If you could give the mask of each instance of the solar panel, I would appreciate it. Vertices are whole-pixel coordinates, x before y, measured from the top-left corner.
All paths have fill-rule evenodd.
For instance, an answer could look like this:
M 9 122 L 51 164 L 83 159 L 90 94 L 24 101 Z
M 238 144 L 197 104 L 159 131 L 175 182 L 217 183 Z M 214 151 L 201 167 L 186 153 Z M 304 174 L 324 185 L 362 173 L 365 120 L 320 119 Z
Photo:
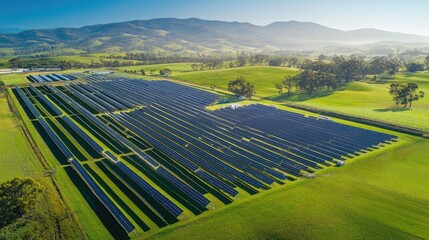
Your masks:
M 36 88 L 31 85 L 30 84 L 30 88 L 38 95 L 40 99 L 48 105 L 56 114 L 58 116 L 62 115 L 62 111 L 59 109 L 50 101 Z
M 214 177 L 205 171 L 204 170 L 200 170 L 196 172 L 196 174 L 209 183 L 221 190 L 222 190 L 230 195 L 234 197 L 235 196 L 238 194 L 238 191 L 237 191 L 233 188 L 222 181 Z
M 97 152 L 100 153 L 103 151 L 103 148 L 93 139 L 78 126 L 68 117 L 67 116 L 63 116 L 62 118 L 66 123 L 69 126 L 81 137 Z
M 124 230 L 129 233 L 136 228 L 128 219 L 119 209 L 112 201 L 103 191 L 87 172 L 83 166 L 81 165 L 79 161 L 72 159 L 71 163 L 73 167 L 78 173 L 79 175 L 84 181 L 94 194 L 107 209 Z
M 211 202 L 201 194 L 177 178 L 172 174 L 162 167 L 159 167 L 157 170 L 158 173 L 165 178 L 179 189 L 184 193 L 190 197 L 202 206 L 205 207 Z
M 15 88 L 20 97 L 22 98 L 26 105 L 30 110 L 33 115 L 37 118 L 41 117 L 40 113 L 38 111 L 33 105 L 31 102 L 24 93 L 17 85 Z
M 171 201 L 159 192 L 143 179 L 122 162 L 119 162 L 114 165 L 116 166 L 134 181 L 143 190 L 153 198 L 167 210 L 174 216 L 177 217 L 184 211 L 181 209 Z

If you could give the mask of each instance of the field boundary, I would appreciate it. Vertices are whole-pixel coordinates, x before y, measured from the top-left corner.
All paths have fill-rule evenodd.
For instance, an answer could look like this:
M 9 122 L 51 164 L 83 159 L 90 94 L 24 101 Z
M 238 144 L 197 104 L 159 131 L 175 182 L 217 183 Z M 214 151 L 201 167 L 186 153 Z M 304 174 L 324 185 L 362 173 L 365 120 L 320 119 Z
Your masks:
M 285 106 L 314 113 L 318 114 L 342 119 L 355 122 L 373 126 L 382 128 L 394 131 L 408 134 L 425 138 L 429 138 L 429 133 L 416 129 L 398 125 L 389 123 L 386 122 L 359 117 L 349 115 L 331 111 L 323 110 L 316 108 L 293 103 L 289 102 L 286 102 L 282 104 L 286 105 Z

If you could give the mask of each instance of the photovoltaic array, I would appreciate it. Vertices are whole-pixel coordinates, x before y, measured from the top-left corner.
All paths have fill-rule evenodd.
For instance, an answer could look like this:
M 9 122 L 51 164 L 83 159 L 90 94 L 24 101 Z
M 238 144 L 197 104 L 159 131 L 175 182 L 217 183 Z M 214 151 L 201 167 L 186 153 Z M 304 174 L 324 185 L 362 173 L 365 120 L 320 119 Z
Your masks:
M 219 97 L 215 94 L 166 81 L 131 80 L 111 75 L 85 75 L 86 83 L 71 81 L 77 76 L 52 74 L 45 76 L 29 76 L 35 82 L 65 81 L 66 85 L 55 87 L 45 83 L 25 88 L 16 87 L 15 92 L 34 123 L 40 123 L 44 131 L 60 150 L 72 167 L 120 226 L 128 233 L 134 229 L 134 220 L 129 220 L 127 216 L 98 184 L 89 171 L 85 170 L 83 159 L 79 159 L 80 153 L 75 147 L 66 144 L 64 131 L 76 141 L 85 152 L 93 152 L 102 157 L 93 160 L 107 169 L 122 182 L 155 214 L 152 218 L 168 224 L 172 218 L 176 218 L 185 213 L 198 214 L 210 208 L 212 200 L 216 198 L 226 204 L 231 203 L 240 192 L 256 193 L 267 190 L 274 184 L 283 184 L 321 169 L 335 165 L 338 160 L 344 160 L 378 148 L 397 140 L 396 136 L 364 129 L 294 113 L 259 104 L 211 111 L 204 107 L 215 103 Z

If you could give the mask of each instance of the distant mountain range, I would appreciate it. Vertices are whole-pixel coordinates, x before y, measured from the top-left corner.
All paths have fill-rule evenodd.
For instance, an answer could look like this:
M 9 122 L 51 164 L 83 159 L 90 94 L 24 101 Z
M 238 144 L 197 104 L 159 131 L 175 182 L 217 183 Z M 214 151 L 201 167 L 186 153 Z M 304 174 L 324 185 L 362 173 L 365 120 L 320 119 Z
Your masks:
M 11 34 L 18 33 L 24 31 L 24 29 L 14 28 L 0 28 L 0 33 L 3 34 L 9 34 L 13 33 Z
M 377 43 L 383 44 L 394 42 L 398 45 L 406 45 L 410 43 L 419 43 L 425 47 L 429 46 L 429 37 L 416 35 L 383 31 L 375 29 L 362 29 L 347 31 L 329 28 L 315 23 L 291 21 L 285 22 L 276 22 L 263 27 L 247 23 L 203 20 L 194 18 L 187 19 L 161 18 L 162 19 L 141 20 L 95 25 L 76 28 L 39 29 L 22 31 L 14 30 L 0 30 L 0 48 L 32 49 L 37 50 L 55 47 L 60 48 L 74 48 L 87 50 L 93 52 L 138 51 L 156 52 L 187 53 L 232 52 L 245 50 L 258 51 L 319 51 L 334 47 L 342 49 L 355 49 L 357 45 L 373 46 Z

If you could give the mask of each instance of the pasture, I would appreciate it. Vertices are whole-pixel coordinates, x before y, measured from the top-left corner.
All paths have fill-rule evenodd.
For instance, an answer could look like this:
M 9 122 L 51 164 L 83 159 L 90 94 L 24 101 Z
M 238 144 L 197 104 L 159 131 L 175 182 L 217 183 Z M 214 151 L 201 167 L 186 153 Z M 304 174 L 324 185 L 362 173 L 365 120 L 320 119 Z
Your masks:
M 286 98 L 285 101 L 290 101 L 317 109 L 334 112 L 381 121 L 397 125 L 415 128 L 429 132 L 429 126 L 428 122 L 429 116 L 429 73 L 419 73 L 417 74 L 399 74 L 393 79 L 378 82 L 366 81 L 353 82 L 341 90 L 324 94 L 310 98 L 304 94 L 293 94 L 290 99 Z M 418 84 L 421 90 L 426 91 L 426 96 L 418 101 L 414 102 L 411 109 L 408 108 L 396 107 L 389 92 L 389 85 L 394 82 L 405 83 L 410 82 L 414 82 Z
M 244 76 L 249 82 L 255 86 L 256 96 L 266 97 L 276 95 L 278 90 L 275 88 L 275 84 L 280 83 L 288 75 L 293 76 L 298 73 L 298 69 L 278 67 L 256 66 L 258 67 L 229 68 L 227 69 L 213 70 L 201 71 L 183 72 L 172 75 L 173 78 L 186 82 L 201 85 L 206 87 L 210 87 L 210 85 L 216 85 L 216 88 L 224 90 L 228 89 L 228 84 L 231 80 L 235 80 L 237 77 Z

